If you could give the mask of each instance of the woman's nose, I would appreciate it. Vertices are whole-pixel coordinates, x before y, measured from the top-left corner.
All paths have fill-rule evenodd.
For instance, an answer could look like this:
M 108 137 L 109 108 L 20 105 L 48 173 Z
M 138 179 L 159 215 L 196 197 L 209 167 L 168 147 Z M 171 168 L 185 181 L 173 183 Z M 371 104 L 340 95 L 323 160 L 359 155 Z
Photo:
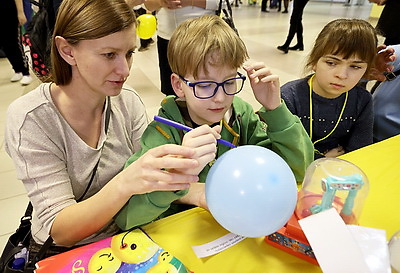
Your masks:
M 123 76 L 121 77 L 126 78 L 128 77 L 130 72 L 131 62 L 125 58 L 120 58 L 122 59 L 118 61 L 116 65 L 116 72 L 117 74 Z

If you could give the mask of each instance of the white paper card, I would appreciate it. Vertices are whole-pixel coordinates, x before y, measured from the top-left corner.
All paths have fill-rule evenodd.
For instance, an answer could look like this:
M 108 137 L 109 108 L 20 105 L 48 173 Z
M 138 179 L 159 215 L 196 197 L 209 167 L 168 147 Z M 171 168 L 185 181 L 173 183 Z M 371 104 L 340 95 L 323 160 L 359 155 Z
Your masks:
M 366 227 L 354 225 L 347 225 L 347 227 L 350 231 L 357 242 L 361 250 L 365 260 L 369 268 L 372 273 L 391 273 L 388 245 L 386 239 L 386 232 L 385 230 Z
M 233 246 L 234 245 L 245 239 L 246 237 L 239 235 L 231 233 L 228 234 L 208 243 L 202 245 L 196 246 L 192 246 L 192 248 L 198 258 L 201 258 L 213 255 Z
M 371 273 L 363 256 L 360 248 L 349 230 L 342 219 L 334 208 L 323 211 L 300 220 L 299 223 L 303 230 L 313 250 L 319 264 L 324 273 Z

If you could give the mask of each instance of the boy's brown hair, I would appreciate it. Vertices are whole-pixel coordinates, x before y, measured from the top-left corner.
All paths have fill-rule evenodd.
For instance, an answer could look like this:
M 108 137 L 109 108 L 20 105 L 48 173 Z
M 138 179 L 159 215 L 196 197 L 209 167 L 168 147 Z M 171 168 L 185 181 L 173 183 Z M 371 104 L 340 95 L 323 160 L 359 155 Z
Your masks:
M 345 59 L 356 56 L 366 62 L 368 66 L 365 75 L 367 75 L 373 64 L 377 51 L 377 37 L 376 32 L 373 26 L 365 20 L 357 19 L 337 19 L 328 23 L 319 34 L 314 44 L 314 46 L 308 58 L 306 66 L 306 70 L 311 70 L 314 65 L 316 65 L 319 59 L 327 54 L 340 55 Z
M 192 19 L 186 20 L 176 28 L 168 44 L 168 57 L 169 63 L 173 72 L 181 76 L 192 75 L 197 78 L 202 69 L 207 74 L 206 64 L 214 66 L 228 66 L 236 69 L 240 67 L 248 57 L 246 46 L 237 34 L 230 28 L 228 24 L 219 17 L 215 15 L 204 15 L 204 16 Z

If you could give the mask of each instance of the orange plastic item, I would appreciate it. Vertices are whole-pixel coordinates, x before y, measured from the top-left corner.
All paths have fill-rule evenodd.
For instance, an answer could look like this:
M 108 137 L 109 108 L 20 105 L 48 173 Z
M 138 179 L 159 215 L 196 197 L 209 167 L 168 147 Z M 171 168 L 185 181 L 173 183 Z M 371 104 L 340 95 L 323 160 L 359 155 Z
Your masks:
M 285 226 L 280 229 L 276 232 L 272 234 L 265 237 L 265 241 L 269 244 L 286 252 L 309 262 L 313 264 L 318 265 L 318 263 L 315 257 L 314 253 L 301 228 L 298 222 L 298 219 L 294 213 Z

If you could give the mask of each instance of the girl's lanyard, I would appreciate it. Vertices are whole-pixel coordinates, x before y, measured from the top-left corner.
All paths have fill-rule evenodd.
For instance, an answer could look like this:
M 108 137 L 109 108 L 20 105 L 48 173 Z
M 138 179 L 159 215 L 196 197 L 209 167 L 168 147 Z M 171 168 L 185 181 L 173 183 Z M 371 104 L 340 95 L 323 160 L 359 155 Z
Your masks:
M 309 96 L 310 104 L 310 131 L 309 136 L 310 134 L 310 138 L 312 141 L 313 133 L 313 107 L 312 95 L 313 91 L 313 80 L 315 75 L 314 73 L 308 81 L 310 94 Z M 348 96 L 348 92 L 346 92 L 345 99 L 339 116 L 334 127 L 333 128 L 326 136 L 313 142 L 314 145 L 319 142 L 326 139 L 327 138 L 334 132 L 340 122 L 345 108 L 347 103 Z M 317 149 L 316 152 L 320 153 Z

